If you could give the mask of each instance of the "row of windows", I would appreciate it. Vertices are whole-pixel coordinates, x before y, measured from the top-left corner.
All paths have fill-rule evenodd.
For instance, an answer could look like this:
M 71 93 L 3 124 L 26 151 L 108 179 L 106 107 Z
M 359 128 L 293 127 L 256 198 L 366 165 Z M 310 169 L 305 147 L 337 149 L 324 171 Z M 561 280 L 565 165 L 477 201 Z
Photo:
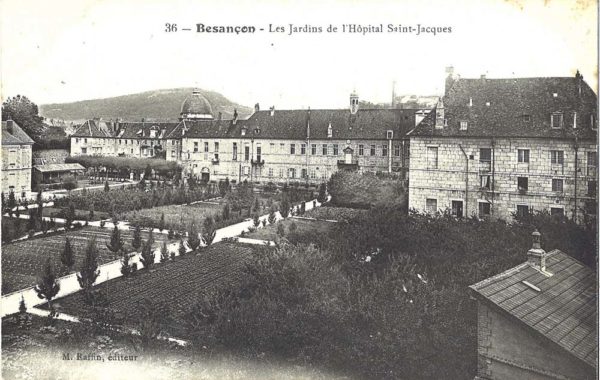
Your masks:
M 269 178 L 274 178 L 276 173 L 279 178 L 283 178 L 296 179 L 294 178 L 308 179 L 306 178 L 315 179 L 319 178 L 322 179 L 327 179 L 327 172 L 313 169 L 308 170 L 305 168 L 298 170 L 295 168 L 288 168 L 287 170 L 283 168 L 278 168 L 277 174 L 273 168 L 268 168 L 267 174 Z M 242 175 L 249 175 L 251 170 L 249 166 L 243 166 L 242 169 Z M 257 175 L 261 176 L 262 172 Z
M 438 147 L 427 147 L 427 169 L 438 169 Z M 560 150 L 550 150 L 549 155 L 550 163 L 556 165 L 564 165 L 564 151 Z M 517 149 L 517 163 L 530 163 L 530 149 Z M 482 163 L 490 163 L 492 159 L 492 152 L 491 148 L 480 148 L 479 161 Z M 587 166 L 594 169 L 597 165 L 597 152 L 587 152 Z
M 491 203 L 483 201 L 478 201 L 478 216 L 481 218 L 489 217 L 491 214 Z M 463 217 L 463 201 L 453 200 L 451 203 L 451 214 L 456 217 Z M 437 199 L 433 198 L 426 198 L 425 208 L 426 212 L 433 214 L 439 212 Z M 530 211 L 529 205 L 516 205 L 515 213 L 519 216 L 526 216 Z M 551 207 L 549 212 L 553 215 L 564 215 L 564 207 Z

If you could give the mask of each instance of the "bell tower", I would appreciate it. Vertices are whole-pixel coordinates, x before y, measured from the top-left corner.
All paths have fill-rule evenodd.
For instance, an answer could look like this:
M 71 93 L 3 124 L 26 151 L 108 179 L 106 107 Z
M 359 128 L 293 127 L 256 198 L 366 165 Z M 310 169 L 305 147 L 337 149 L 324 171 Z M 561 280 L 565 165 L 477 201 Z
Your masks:
M 358 110 L 359 106 L 359 98 L 355 91 L 353 91 L 350 96 L 350 110 L 351 114 L 356 114 Z

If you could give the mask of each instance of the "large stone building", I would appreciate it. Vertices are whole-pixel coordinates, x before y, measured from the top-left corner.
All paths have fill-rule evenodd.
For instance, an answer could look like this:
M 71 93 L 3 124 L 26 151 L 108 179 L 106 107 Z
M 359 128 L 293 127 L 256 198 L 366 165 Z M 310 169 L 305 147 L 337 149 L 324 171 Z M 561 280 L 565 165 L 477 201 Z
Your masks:
M 25 198 L 29 197 L 31 191 L 32 161 L 32 146 L 34 142 L 13 120 L 2 121 L 2 191 L 6 194 L 13 192 L 17 198 Z
M 471 295 L 477 300 L 477 355 L 478 359 L 476 380 L 549 379 L 596 379 L 598 354 L 597 345 L 597 299 L 596 276 L 593 270 L 571 257 L 558 250 L 547 253 L 540 246 L 540 235 L 536 230 L 532 249 L 527 254 L 527 262 L 471 286 Z
M 280 182 L 299 181 L 317 183 L 328 179 L 330 175 L 339 169 L 376 172 L 393 172 L 405 177 L 408 170 L 408 140 L 405 134 L 424 118 L 425 111 L 414 109 L 359 109 L 358 95 L 350 95 L 350 106 L 346 109 L 318 110 L 260 110 L 257 104 L 254 114 L 246 120 L 237 119 L 237 112 L 232 120 L 223 120 L 220 115 L 213 119 L 211 105 L 197 90 L 183 103 L 179 123 L 131 123 L 90 120 L 80 126 L 71 138 L 71 154 L 153 157 L 160 154 L 168 160 L 177 160 L 182 166 L 186 174 L 202 180 L 229 180 L 261 182 Z
M 595 214 L 597 179 L 597 96 L 578 73 L 575 77 L 500 79 L 455 79 L 451 72 L 446 82 L 445 95 L 434 110 L 410 133 L 410 161 L 409 207 L 422 211 L 433 212 L 448 210 L 458 216 L 494 217 L 510 221 L 513 214 L 525 213 L 533 210 L 545 210 L 581 219 L 582 215 Z

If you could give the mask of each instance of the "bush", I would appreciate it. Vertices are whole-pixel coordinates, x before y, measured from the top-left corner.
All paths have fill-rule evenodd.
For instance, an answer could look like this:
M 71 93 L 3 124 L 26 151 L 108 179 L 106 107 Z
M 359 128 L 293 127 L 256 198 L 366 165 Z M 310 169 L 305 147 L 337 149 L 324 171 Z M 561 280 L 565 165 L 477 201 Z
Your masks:
M 63 177 L 62 182 L 63 186 L 66 190 L 70 191 L 76 188 L 77 188 L 78 183 L 75 177 L 70 175 L 68 176 Z

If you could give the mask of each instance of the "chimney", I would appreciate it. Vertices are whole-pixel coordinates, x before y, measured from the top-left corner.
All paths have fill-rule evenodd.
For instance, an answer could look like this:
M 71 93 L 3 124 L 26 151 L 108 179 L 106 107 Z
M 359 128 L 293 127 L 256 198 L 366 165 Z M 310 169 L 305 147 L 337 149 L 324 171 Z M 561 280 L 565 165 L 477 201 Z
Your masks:
M 260 110 L 260 108 L 259 103 L 256 103 L 254 107 L 255 108 L 255 112 L 259 112 Z
M 485 80 L 486 79 L 486 75 L 484 74 L 483 73 L 480 77 L 480 79 Z
M 436 118 L 435 123 L 435 129 L 443 129 L 446 123 L 445 116 L 443 100 L 443 98 L 440 98 L 436 107 L 434 111 L 435 113 Z
M 270 106 L 270 116 L 274 116 L 275 110 L 274 104 L 271 108 Z
M 10 134 L 14 134 L 14 127 L 13 120 L 7 120 L 6 123 L 7 128 L 7 132 Z
M 582 88 L 583 77 L 580 73 L 578 69 L 575 76 L 576 79 L 578 91 L 578 95 L 581 96 Z
M 238 117 L 237 109 L 234 109 L 232 124 L 233 122 L 233 125 L 236 125 Z
M 530 266 L 546 274 L 546 253 L 541 247 L 541 235 L 537 229 L 532 233 L 532 247 L 527 253 L 527 261 Z

